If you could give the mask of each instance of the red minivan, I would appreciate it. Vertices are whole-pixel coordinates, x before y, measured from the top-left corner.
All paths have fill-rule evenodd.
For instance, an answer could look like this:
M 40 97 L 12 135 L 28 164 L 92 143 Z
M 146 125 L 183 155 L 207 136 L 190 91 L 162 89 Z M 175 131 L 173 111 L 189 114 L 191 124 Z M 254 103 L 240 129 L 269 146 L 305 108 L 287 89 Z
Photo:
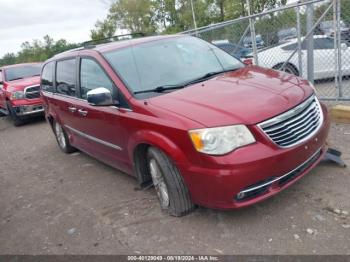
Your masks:
M 213 45 L 195 37 L 176 35 L 147 37 L 91 46 L 62 53 L 45 62 L 41 78 L 41 87 L 46 117 L 52 127 L 60 148 L 67 154 L 78 149 L 126 173 L 135 176 L 143 189 L 154 185 L 162 208 L 172 215 L 179 216 L 187 214 L 197 205 L 220 209 L 230 209 L 248 206 L 270 197 L 297 181 L 319 163 L 327 149 L 326 140 L 330 124 L 325 106 L 320 103 L 315 94 L 315 89 L 308 81 L 290 74 L 254 66 L 248 66 Z

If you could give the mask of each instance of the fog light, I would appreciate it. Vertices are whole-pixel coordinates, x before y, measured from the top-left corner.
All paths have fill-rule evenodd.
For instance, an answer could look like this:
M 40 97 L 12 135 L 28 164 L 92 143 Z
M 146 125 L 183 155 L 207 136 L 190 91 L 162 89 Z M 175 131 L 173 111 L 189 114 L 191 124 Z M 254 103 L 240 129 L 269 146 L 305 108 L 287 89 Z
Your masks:
M 240 200 L 244 198 L 245 197 L 245 193 L 243 192 L 241 192 L 237 194 L 237 199 Z

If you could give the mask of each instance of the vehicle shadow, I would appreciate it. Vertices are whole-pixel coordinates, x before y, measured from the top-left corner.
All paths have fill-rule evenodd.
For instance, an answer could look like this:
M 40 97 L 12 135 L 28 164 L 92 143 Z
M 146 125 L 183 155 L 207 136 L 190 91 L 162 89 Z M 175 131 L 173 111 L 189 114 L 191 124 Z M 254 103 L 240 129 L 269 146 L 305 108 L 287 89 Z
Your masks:
M 35 117 L 23 120 L 23 123 L 19 126 L 16 128 L 20 128 L 29 125 L 34 125 L 42 123 L 45 121 L 45 117 L 43 116 L 37 116 L 39 117 Z M 12 122 L 11 118 L 8 116 L 0 116 L 0 120 L 2 121 L 6 121 L 8 125 L 13 125 Z

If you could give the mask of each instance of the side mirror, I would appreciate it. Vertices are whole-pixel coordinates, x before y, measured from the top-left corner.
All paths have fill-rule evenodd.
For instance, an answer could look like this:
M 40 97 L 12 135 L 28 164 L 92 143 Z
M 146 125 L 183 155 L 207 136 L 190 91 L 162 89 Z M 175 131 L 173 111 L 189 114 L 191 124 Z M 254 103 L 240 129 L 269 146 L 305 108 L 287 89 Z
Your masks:
M 115 105 L 111 92 L 107 88 L 101 87 L 94 89 L 87 92 L 87 101 L 90 105 L 97 106 L 108 106 Z
M 347 50 L 348 47 L 346 43 L 341 43 L 341 48 L 343 51 Z

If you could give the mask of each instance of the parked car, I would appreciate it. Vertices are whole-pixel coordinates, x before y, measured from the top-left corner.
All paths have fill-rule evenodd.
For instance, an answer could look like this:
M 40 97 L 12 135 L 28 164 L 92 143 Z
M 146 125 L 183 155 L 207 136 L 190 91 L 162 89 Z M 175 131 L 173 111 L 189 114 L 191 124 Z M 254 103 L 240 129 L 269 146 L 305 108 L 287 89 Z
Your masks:
M 246 66 L 237 59 L 211 44 L 195 37 L 175 35 L 148 37 L 99 45 L 60 54 L 45 62 L 42 73 L 41 86 L 47 120 L 51 125 L 59 146 L 64 153 L 71 153 L 77 148 L 128 174 L 135 176 L 142 188 L 154 185 L 162 208 L 174 216 L 185 215 L 195 208 L 195 204 L 212 208 L 227 209 L 244 207 L 269 198 L 297 181 L 317 165 L 326 151 L 326 141 L 329 125 L 326 107 L 320 103 L 315 95 L 313 86 L 307 81 L 285 73 L 253 66 Z
M 278 38 L 278 43 L 281 44 L 289 41 L 289 40 L 297 37 L 297 29 L 294 27 L 290 28 L 288 28 L 280 30 L 277 34 Z
M 317 28 L 315 30 L 317 34 L 322 34 L 327 36 L 334 37 L 334 21 L 330 20 L 332 21 L 325 21 L 321 22 Z M 340 29 L 341 39 L 349 44 L 350 44 L 350 28 L 343 22 L 345 21 L 340 21 Z
M 246 57 L 251 51 L 250 49 L 246 48 L 236 44 L 232 43 L 227 40 L 215 40 L 217 41 L 212 41 L 212 43 L 221 49 L 233 56 L 239 59 Z
M 264 47 L 265 46 L 265 42 L 263 40 L 261 35 L 259 34 L 257 34 L 256 37 L 256 45 L 258 49 L 260 49 Z M 251 36 L 246 36 L 248 37 L 244 37 L 243 42 L 244 47 L 252 49 L 252 40 Z
M 314 80 L 330 78 L 335 77 L 335 67 L 334 44 L 334 39 L 323 35 L 314 36 Z M 264 67 L 276 69 L 280 69 L 283 64 L 288 60 L 290 56 L 298 47 L 297 39 L 291 39 L 289 42 L 258 52 L 259 65 Z M 307 54 L 306 41 L 302 43 L 302 62 L 303 68 L 299 69 L 298 56 L 296 53 L 287 63 L 283 70 L 287 72 L 298 76 L 302 73 L 303 77 L 307 77 Z M 342 43 L 342 65 L 343 75 L 350 75 L 350 50 L 345 43 Z
M 12 119 L 15 126 L 21 125 L 24 120 L 41 115 L 44 116 L 44 110 L 41 98 L 40 97 L 40 81 L 41 63 L 32 63 L 30 64 L 19 64 L 1 67 L 0 68 L 0 114 L 5 115 L 9 115 Z

